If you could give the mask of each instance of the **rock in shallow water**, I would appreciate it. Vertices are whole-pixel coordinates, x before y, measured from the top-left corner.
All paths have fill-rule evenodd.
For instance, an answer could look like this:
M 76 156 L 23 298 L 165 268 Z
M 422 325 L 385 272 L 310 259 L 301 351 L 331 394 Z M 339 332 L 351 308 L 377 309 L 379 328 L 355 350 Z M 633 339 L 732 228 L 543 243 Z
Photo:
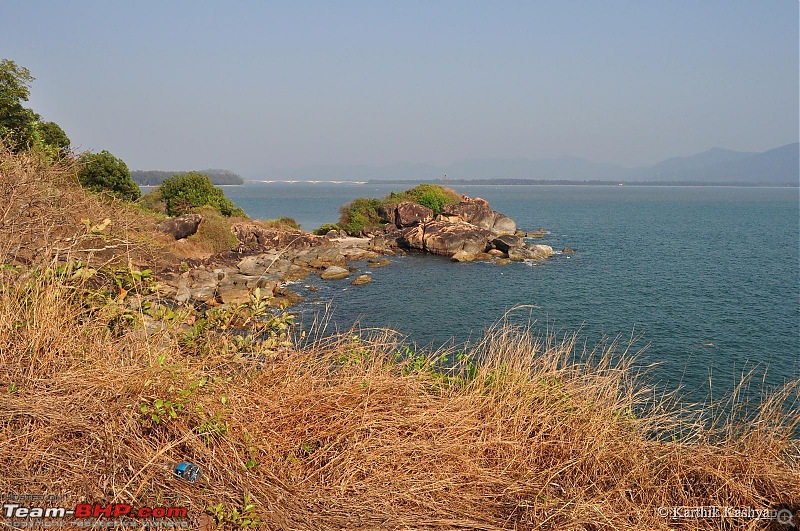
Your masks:
M 457 262 L 471 262 L 476 259 L 476 255 L 462 250 L 455 253 L 451 258 L 452 261 Z
M 351 283 L 353 285 L 362 285 L 373 281 L 372 277 L 369 275 L 363 274 L 365 275 L 361 275 L 354 279 Z
M 351 272 L 347 269 L 342 267 L 336 266 L 331 266 L 324 270 L 320 275 L 322 279 L 330 280 L 337 279 L 342 279 L 348 277 Z
M 523 260 L 540 260 L 545 259 L 553 255 L 554 252 L 552 247 L 545 245 L 529 244 L 524 247 L 514 247 L 509 249 L 508 254 L 509 259 L 518 261 Z

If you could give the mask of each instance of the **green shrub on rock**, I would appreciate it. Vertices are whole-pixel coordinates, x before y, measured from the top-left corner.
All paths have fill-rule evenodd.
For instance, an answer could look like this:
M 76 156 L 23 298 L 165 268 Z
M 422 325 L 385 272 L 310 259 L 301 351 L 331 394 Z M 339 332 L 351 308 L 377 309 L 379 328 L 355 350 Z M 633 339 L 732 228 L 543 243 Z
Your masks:
M 454 190 L 437 185 L 427 184 L 422 184 L 403 193 L 408 196 L 410 200 L 427 207 L 433 210 L 434 214 L 438 215 L 446 204 L 455 204 L 460 201 L 460 197 Z
M 327 223 L 320 226 L 320 227 L 313 231 L 314 234 L 319 235 L 325 235 L 332 230 L 336 230 L 337 231 L 341 229 L 338 224 Z
M 353 235 L 357 235 L 368 229 L 377 227 L 381 224 L 394 221 L 386 218 L 383 214 L 387 209 L 381 209 L 381 207 L 406 202 L 416 203 L 430 208 L 435 215 L 439 214 L 445 205 L 459 203 L 460 195 L 454 190 L 437 185 L 427 184 L 422 184 L 403 192 L 393 192 L 382 199 L 360 198 L 354 200 L 340 209 L 341 216 L 337 227 Z
M 185 214 L 198 207 L 209 206 L 223 215 L 228 217 L 233 216 L 244 216 L 244 212 L 225 196 L 221 189 L 214 186 L 207 175 L 196 172 L 191 172 L 184 174 L 179 174 L 164 180 L 160 187 L 161 200 L 165 203 L 167 214 L 177 216 Z
M 383 221 L 378 211 L 382 204 L 381 200 L 370 198 L 357 198 L 340 209 L 341 216 L 338 225 L 344 230 L 352 235 L 357 235 L 361 233 L 366 229 L 377 226 Z

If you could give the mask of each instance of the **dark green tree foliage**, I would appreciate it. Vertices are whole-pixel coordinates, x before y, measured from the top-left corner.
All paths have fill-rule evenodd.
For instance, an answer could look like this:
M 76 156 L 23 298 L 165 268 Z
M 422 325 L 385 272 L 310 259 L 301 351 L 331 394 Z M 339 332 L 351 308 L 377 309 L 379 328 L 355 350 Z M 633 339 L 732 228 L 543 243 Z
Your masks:
M 224 216 L 243 215 L 243 211 L 237 207 L 230 199 L 226 198 L 222 190 L 214 186 L 207 175 L 196 172 L 176 175 L 163 181 L 160 187 L 161 199 L 166 206 L 167 213 L 172 216 L 183 215 L 195 208 L 208 205 L 218 211 Z
M 39 136 L 44 145 L 52 147 L 60 153 L 64 154 L 68 152 L 71 144 L 70 140 L 60 126 L 54 122 L 38 122 L 37 127 Z
M 67 154 L 71 143 L 64 131 L 55 122 L 40 122 L 40 116 L 30 109 L 24 107 L 22 103 L 28 101 L 30 93 L 30 86 L 34 79 L 29 70 L 8 59 L 2 59 L 0 63 L 0 137 L 11 150 L 15 152 L 32 149 L 39 150 L 49 158 L 54 158 Z
M 0 62 L 0 138 L 4 138 L 13 151 L 19 151 L 27 149 L 33 145 L 35 134 L 35 127 L 38 117 L 33 111 L 24 107 L 22 103 L 28 101 L 30 85 L 34 79 L 27 68 L 17 65 L 14 61 L 3 58 Z
M 104 192 L 124 200 L 133 201 L 137 200 L 141 194 L 138 186 L 132 181 L 127 165 L 120 159 L 115 157 L 105 150 L 97 154 L 85 153 L 79 158 L 82 166 L 78 174 L 80 183 L 84 188 L 97 192 Z

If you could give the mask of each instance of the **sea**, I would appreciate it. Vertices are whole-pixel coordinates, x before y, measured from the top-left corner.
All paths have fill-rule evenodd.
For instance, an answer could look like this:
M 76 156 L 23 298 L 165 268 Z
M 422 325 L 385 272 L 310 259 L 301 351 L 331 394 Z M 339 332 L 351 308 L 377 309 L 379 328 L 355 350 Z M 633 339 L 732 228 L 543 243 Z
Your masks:
M 559 253 L 544 262 L 519 262 L 500 267 L 487 262 L 455 263 L 441 257 L 412 254 L 390 257 L 391 266 L 372 269 L 365 263 L 355 264 L 375 282 L 353 287 L 349 280 L 325 281 L 310 276 L 293 287 L 307 299 L 296 308 L 306 326 L 320 313 L 327 313 L 330 329 L 348 330 L 355 324 L 363 328 L 392 327 L 420 348 L 461 347 L 479 341 L 487 329 L 504 319 L 529 325 L 538 336 L 577 334 L 580 345 L 588 350 L 616 339 L 623 348 L 632 341 L 630 352 L 638 352 L 636 365 L 647 368 L 644 379 L 661 390 L 677 390 L 683 400 L 704 403 L 726 395 L 748 374 L 752 380 L 746 391 L 755 396 L 800 377 L 800 198 L 797 188 L 740 187 L 574 186 L 475 186 L 457 186 L 457 192 L 490 201 L 492 208 L 513 218 L 522 230 L 546 229 L 545 238 L 536 241 L 560 250 L 569 246 L 575 253 Z M 339 183 L 273 183 L 225 187 L 225 193 L 253 218 L 293 217 L 307 231 L 338 220 L 340 206 L 357 197 L 380 197 L 409 187 L 403 185 Z

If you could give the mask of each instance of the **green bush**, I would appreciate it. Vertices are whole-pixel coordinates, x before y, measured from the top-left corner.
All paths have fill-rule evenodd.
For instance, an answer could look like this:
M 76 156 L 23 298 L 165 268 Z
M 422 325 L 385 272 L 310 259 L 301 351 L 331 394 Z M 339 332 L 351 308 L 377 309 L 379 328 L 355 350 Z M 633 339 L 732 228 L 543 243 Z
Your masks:
M 166 206 L 167 214 L 174 216 L 183 215 L 198 207 L 209 206 L 223 215 L 228 217 L 233 216 L 245 216 L 244 212 L 225 196 L 222 190 L 214 186 L 207 175 L 196 172 L 190 172 L 185 174 L 179 174 L 164 180 L 159 188 L 162 200 Z
M 382 204 L 381 200 L 370 198 L 357 198 L 340 209 L 341 216 L 338 225 L 349 234 L 354 235 L 362 234 L 365 229 L 378 226 L 382 220 L 378 210 Z
M 133 201 L 137 200 L 141 194 L 139 187 L 131 178 L 127 165 L 120 159 L 115 157 L 106 150 L 96 154 L 86 153 L 80 156 L 81 168 L 78 174 L 79 181 L 84 188 L 96 192 L 104 192 L 124 200 Z
M 314 234 L 319 235 L 325 235 L 332 230 L 340 230 L 339 224 L 333 224 L 327 223 L 329 224 L 324 224 L 320 226 L 320 227 L 313 231 Z
M 196 242 L 208 247 L 210 251 L 216 254 L 236 249 L 239 244 L 238 240 L 231 230 L 230 221 L 221 215 L 215 208 L 208 206 L 192 209 L 190 212 L 200 214 L 202 218 L 201 222 L 196 233 L 188 238 L 189 241 Z
M 454 190 L 437 185 L 423 184 L 404 192 L 412 201 L 430 208 L 437 216 L 446 204 L 455 204 L 460 201 L 460 197 Z

